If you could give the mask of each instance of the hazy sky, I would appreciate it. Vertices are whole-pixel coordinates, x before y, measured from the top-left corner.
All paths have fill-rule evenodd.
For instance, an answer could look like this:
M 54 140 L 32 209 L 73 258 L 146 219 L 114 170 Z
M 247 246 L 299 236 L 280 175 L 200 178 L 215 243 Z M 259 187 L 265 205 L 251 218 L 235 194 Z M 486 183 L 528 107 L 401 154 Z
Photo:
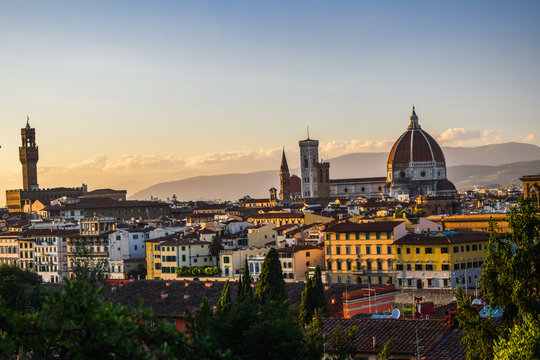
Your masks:
M 289 150 L 291 167 L 296 165 L 298 140 L 305 137 L 307 123 L 312 137 L 321 140 L 321 156 L 330 157 L 353 151 L 386 151 L 407 126 L 411 104 L 416 105 L 421 125 L 438 138 L 442 145 L 474 145 L 510 141 L 540 142 L 540 1 L 381 1 L 21 1 L 0 1 L 0 190 L 22 186 L 17 149 L 27 114 L 36 130 L 39 149 L 38 177 L 41 186 L 78 185 L 84 181 L 92 188 L 125 184 L 131 192 L 150 182 L 181 179 L 193 175 L 278 168 L 282 146 Z

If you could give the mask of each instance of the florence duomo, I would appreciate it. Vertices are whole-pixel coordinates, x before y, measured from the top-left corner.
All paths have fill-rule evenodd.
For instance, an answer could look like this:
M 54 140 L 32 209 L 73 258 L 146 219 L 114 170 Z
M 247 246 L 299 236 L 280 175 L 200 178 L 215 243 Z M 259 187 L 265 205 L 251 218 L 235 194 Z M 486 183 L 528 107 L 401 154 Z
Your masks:
M 395 142 L 388 155 L 387 168 L 387 175 L 380 177 L 341 179 L 329 179 L 330 162 L 320 162 L 318 153 L 319 141 L 309 138 L 299 141 L 300 153 L 302 197 L 306 199 L 313 198 L 339 198 L 352 199 L 359 197 L 382 199 L 392 198 L 402 200 L 414 199 L 419 196 L 427 197 L 432 196 L 445 196 L 454 197 L 458 194 L 456 188 L 452 182 L 447 179 L 447 172 L 445 159 L 442 149 L 432 136 L 421 128 L 414 105 L 407 129 Z M 289 172 L 282 169 L 286 166 L 285 152 L 283 152 L 280 176 L 282 187 L 280 194 L 285 194 L 284 185 L 288 189 L 288 182 Z

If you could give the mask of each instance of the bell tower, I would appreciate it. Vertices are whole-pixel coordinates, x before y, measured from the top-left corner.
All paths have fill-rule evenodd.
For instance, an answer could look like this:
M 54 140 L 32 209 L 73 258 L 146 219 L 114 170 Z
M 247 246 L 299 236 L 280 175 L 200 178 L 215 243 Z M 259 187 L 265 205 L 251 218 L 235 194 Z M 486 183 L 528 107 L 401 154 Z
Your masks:
M 288 166 L 285 154 L 284 149 L 283 149 L 281 165 L 280 170 L 280 199 L 283 200 L 290 200 L 291 196 L 290 191 L 290 175 Z
M 35 140 L 35 129 L 30 127 L 29 122 L 29 118 L 27 115 L 27 123 L 25 128 L 21 129 L 21 133 L 22 145 L 19 149 L 19 155 L 22 166 L 23 184 L 23 190 L 27 191 L 30 190 L 38 190 L 39 188 L 37 180 L 37 162 L 39 158 L 38 151 Z

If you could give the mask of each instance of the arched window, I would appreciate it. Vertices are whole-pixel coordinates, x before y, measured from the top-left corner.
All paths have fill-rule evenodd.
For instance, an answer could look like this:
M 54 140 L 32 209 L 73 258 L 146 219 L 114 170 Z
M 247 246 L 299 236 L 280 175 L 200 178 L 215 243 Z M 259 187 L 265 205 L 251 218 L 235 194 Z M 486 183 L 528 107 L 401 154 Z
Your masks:
M 304 157 L 304 168 L 308 168 L 309 166 L 307 157 Z
M 399 175 L 400 175 L 401 178 L 404 178 L 405 176 L 405 172 L 404 171 L 400 171 Z

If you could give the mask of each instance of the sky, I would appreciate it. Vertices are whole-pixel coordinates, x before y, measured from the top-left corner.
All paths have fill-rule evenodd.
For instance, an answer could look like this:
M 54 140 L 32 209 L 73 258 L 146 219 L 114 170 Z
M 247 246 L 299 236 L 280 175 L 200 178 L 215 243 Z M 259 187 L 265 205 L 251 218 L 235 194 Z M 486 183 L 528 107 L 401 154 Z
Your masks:
M 0 1 L 0 190 L 21 187 L 21 170 L 17 150 L 27 114 L 36 130 L 39 148 L 38 179 L 41 187 L 87 185 L 92 188 L 121 186 L 128 189 L 128 194 L 153 183 L 209 174 L 255 171 L 278 168 L 283 146 L 287 152 L 291 168 L 298 165 L 298 140 L 305 138 L 308 125 L 311 137 L 321 140 L 320 156 L 325 159 L 356 151 L 388 152 L 394 140 L 406 129 L 413 103 L 423 128 L 435 136 L 442 146 L 475 146 L 512 140 L 540 145 L 540 2 L 536 1 L 406 1 L 121 1 Z

